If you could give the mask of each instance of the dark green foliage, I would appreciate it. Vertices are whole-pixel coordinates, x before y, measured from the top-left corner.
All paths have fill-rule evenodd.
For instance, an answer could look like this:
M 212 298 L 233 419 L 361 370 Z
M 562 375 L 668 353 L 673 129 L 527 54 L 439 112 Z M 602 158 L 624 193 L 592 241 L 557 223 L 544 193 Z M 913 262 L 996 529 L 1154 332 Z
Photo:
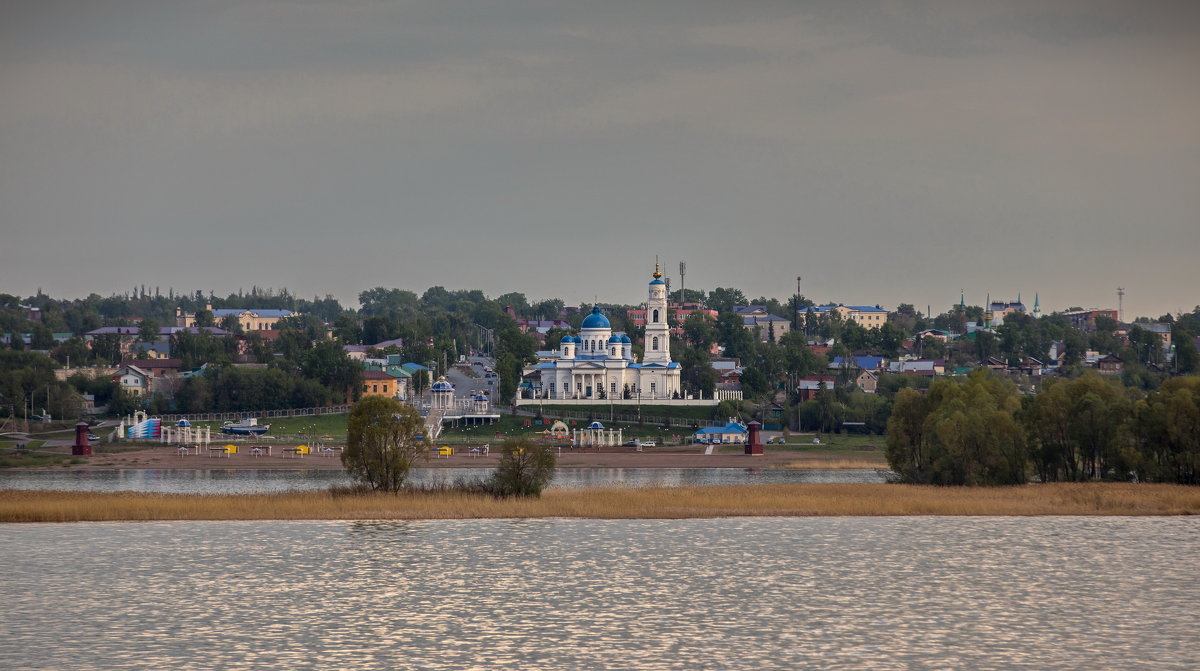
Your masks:
M 892 414 L 888 422 L 887 458 L 891 466 L 905 482 L 940 485 L 1005 485 L 1025 483 L 1027 461 L 1023 431 L 1015 416 L 1021 402 L 1011 382 L 992 376 L 985 370 L 978 370 L 964 381 L 944 379 L 934 382 L 926 396 L 909 389 L 901 390 L 896 396 Z
M 553 447 L 535 442 L 525 438 L 514 438 L 505 441 L 501 446 L 501 459 L 489 482 L 489 491 L 498 498 L 521 497 L 537 498 L 553 478 L 557 459 Z
M 417 437 L 422 429 L 422 419 L 414 408 L 394 399 L 377 396 L 368 396 L 357 402 L 351 410 L 347 425 L 347 446 L 340 457 L 352 480 L 378 491 L 397 492 L 403 487 L 414 464 L 428 456 L 427 442 Z

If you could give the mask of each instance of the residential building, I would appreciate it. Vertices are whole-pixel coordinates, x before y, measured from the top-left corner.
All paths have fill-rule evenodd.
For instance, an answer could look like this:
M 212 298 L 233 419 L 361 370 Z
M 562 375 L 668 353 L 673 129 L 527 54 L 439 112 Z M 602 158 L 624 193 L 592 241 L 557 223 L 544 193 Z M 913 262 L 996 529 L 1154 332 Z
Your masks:
M 398 398 L 398 379 L 389 374 L 379 370 L 365 370 L 363 373 L 363 379 L 362 396 L 382 396 L 392 398 Z
M 1095 323 L 1097 318 L 1102 316 L 1110 318 L 1115 322 L 1119 322 L 1117 309 L 1090 309 L 1088 310 L 1070 311 L 1062 313 L 1076 329 L 1091 331 L 1095 330 Z
M 1123 360 L 1113 355 L 1109 354 L 1101 358 L 1097 362 L 1097 368 L 1100 373 L 1106 375 L 1118 375 L 1123 373 Z
M 836 385 L 836 377 L 832 376 L 809 376 L 798 381 L 796 389 L 798 400 L 803 402 L 814 399 L 821 390 L 833 390 Z
M 274 329 L 277 322 L 281 319 L 298 315 L 290 310 L 250 308 L 213 309 L 211 304 L 206 304 L 206 310 L 212 313 L 214 322 L 219 324 L 224 318 L 232 316 L 236 318 L 243 331 L 257 331 Z M 195 327 L 196 313 L 187 313 L 177 306 L 176 315 L 176 325 L 180 327 Z
M 733 307 L 734 312 L 742 317 L 744 328 L 755 334 L 759 342 L 778 342 L 787 333 L 791 330 L 791 322 L 781 317 L 767 313 L 765 306 L 757 305 Z
M 134 364 L 127 364 L 119 367 L 111 377 L 123 390 L 132 395 L 140 397 L 148 396 L 150 392 L 151 374 Z
M 887 310 L 882 308 L 878 305 L 872 306 L 852 305 L 839 304 L 835 306 L 820 306 L 803 309 L 802 314 L 810 310 L 818 317 L 835 314 L 843 321 L 853 321 L 865 328 L 874 329 L 881 328 L 887 320 Z
M 1021 302 L 1020 295 L 1015 302 L 998 301 L 990 301 L 986 313 L 992 327 L 997 327 L 1003 324 L 1006 316 L 1018 312 L 1022 313 L 1027 312 L 1026 306 Z

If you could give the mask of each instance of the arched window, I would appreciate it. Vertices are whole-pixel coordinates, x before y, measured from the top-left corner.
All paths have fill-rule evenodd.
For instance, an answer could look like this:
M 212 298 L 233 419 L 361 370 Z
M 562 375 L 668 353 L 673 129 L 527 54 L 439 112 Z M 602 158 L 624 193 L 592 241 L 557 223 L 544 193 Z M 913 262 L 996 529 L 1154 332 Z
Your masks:
M 659 346 L 659 340 L 657 336 L 655 336 L 652 341 L 652 349 L 654 350 L 658 350 Z
M 653 309 L 653 320 L 652 318 L 653 323 L 659 323 L 659 312 L 656 308 L 654 311 Z

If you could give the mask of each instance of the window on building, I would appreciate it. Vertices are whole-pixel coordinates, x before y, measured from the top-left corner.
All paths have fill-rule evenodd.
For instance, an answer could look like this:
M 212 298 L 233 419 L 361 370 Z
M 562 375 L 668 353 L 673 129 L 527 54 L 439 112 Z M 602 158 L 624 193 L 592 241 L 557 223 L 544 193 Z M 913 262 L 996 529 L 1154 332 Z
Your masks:
M 659 312 L 657 309 L 653 310 L 653 322 L 655 323 L 659 323 Z
M 652 382 L 651 384 L 650 382 L 650 390 L 651 396 L 654 396 L 656 391 L 656 383 Z
M 655 336 L 652 341 L 652 349 L 654 350 L 658 350 L 659 346 L 659 340 L 657 336 Z
M 576 386 L 576 393 L 582 393 L 582 383 L 577 381 Z
M 617 385 L 614 381 L 610 385 L 610 395 L 616 396 L 615 395 L 617 392 Z
M 552 382 L 549 385 L 549 393 L 552 398 L 555 394 L 556 384 Z

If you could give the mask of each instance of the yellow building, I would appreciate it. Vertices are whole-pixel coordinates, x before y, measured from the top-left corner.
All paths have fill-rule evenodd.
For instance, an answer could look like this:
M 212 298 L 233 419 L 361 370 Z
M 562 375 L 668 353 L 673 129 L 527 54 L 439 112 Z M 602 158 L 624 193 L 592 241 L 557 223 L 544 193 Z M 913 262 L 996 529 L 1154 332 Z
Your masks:
M 289 310 L 281 309 L 247 309 L 243 308 L 227 309 L 212 309 L 211 304 L 206 304 L 206 309 L 213 314 L 214 323 L 219 325 L 224 318 L 231 316 L 235 316 L 243 331 L 249 332 L 275 329 L 278 321 L 284 318 L 299 315 Z M 177 307 L 176 316 L 177 326 L 186 327 L 195 327 L 196 313 L 188 313 Z
M 372 370 L 367 370 L 363 372 L 363 381 L 362 396 L 383 396 L 393 398 L 398 396 L 398 379 L 382 371 Z
M 831 313 L 836 313 L 842 321 L 854 321 L 865 328 L 874 329 L 881 328 L 887 321 L 888 311 L 878 306 L 849 306 L 842 304 L 834 306 L 823 306 L 811 308 L 818 317 Z

